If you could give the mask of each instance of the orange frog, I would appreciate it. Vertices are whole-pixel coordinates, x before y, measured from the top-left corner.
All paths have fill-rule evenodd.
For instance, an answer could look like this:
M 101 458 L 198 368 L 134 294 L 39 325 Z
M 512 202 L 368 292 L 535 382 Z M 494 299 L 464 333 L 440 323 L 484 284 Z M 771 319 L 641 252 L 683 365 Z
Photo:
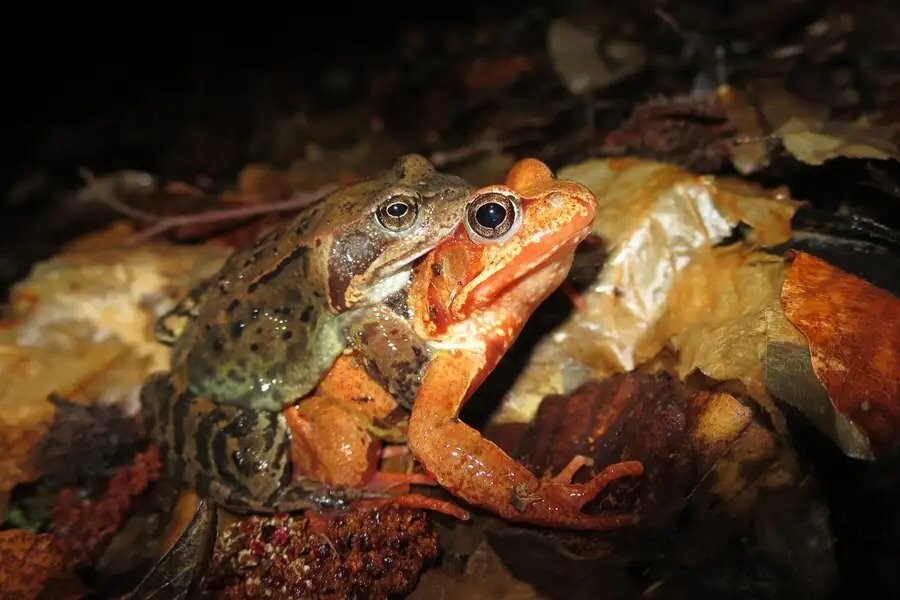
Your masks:
M 586 484 L 571 483 L 571 478 L 589 460 L 575 456 L 567 467 L 552 479 L 540 479 L 458 418 L 461 408 L 508 350 L 533 312 L 562 282 L 571 267 L 576 245 L 588 235 L 597 203 L 589 190 L 575 182 L 556 180 L 545 164 L 528 158 L 516 164 L 507 177 L 507 185 L 480 189 L 467 207 L 467 216 L 455 235 L 436 247 L 415 270 L 410 295 L 417 331 L 434 348 L 410 417 L 407 445 L 422 466 L 444 488 L 465 501 L 488 510 L 508 520 L 562 528 L 603 530 L 634 523 L 634 515 L 588 515 L 580 509 L 615 479 L 643 474 L 641 462 L 623 462 L 609 466 Z

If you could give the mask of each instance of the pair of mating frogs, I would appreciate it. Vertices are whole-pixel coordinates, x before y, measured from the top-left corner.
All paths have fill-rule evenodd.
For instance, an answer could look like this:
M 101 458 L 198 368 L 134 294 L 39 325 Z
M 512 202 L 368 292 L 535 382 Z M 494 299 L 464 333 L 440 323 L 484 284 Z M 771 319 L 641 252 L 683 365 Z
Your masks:
M 507 351 L 536 307 L 562 283 L 571 265 L 576 245 L 588 234 L 597 206 L 593 194 L 580 184 L 556 179 L 542 162 L 526 158 L 512 167 L 505 184 L 476 189 L 460 178 L 438 172 L 420 155 L 401 156 L 390 173 L 346 187 L 303 210 L 290 222 L 231 255 L 217 276 L 195 288 L 159 325 L 173 347 L 171 371 L 151 375 L 141 393 L 151 439 L 159 446 L 171 474 L 220 505 L 237 512 L 276 512 L 345 506 L 348 502 L 391 503 L 437 510 L 466 519 L 466 511 L 425 495 L 389 492 L 400 485 L 437 483 L 458 498 L 512 521 L 575 529 L 607 529 L 633 522 L 631 515 L 589 515 L 581 509 L 612 480 L 642 473 L 640 462 L 614 463 L 586 483 L 572 483 L 572 476 L 588 461 L 578 456 L 554 478 L 539 478 L 458 418 L 459 410 Z M 427 474 L 379 472 L 380 458 L 405 445 Z

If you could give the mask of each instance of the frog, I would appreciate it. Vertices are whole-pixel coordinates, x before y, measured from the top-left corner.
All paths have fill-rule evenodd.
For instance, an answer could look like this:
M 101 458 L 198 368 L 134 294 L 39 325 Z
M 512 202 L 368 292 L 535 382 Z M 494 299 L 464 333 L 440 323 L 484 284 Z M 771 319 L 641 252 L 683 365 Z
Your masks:
M 215 276 L 199 284 L 157 322 L 157 339 L 171 347 L 170 369 L 149 375 L 141 390 L 141 403 L 150 440 L 159 446 L 170 474 L 220 506 L 239 512 L 267 512 L 346 504 L 349 496 L 333 487 L 347 480 L 323 481 L 294 474 L 291 457 L 291 433 L 284 411 L 302 399 L 308 399 L 343 354 L 351 349 L 372 387 L 387 388 L 396 406 L 410 406 L 426 356 L 407 320 L 406 294 L 414 263 L 458 228 L 472 186 L 460 177 L 439 172 L 423 155 L 410 154 L 399 157 L 389 172 L 347 186 L 310 205 L 282 225 L 260 236 L 253 244 L 232 253 Z M 388 418 L 395 409 L 382 410 L 386 402 L 368 403 L 364 410 L 350 411 L 354 418 L 362 415 L 370 430 L 376 418 Z M 390 425 L 380 428 L 390 438 Z
M 597 206 L 596 198 L 583 184 L 555 178 L 549 167 L 537 159 L 523 159 L 513 166 L 504 185 L 482 188 L 467 205 L 467 216 L 455 234 L 437 246 L 415 268 L 409 298 L 413 304 L 414 328 L 433 350 L 415 400 L 406 431 L 406 445 L 426 473 L 453 496 L 509 521 L 561 529 L 608 530 L 634 524 L 640 519 L 637 514 L 595 514 L 584 510 L 609 484 L 622 478 L 642 476 L 644 466 L 638 461 L 622 461 L 607 466 L 583 484 L 572 480 L 584 466 L 593 466 L 589 458 L 576 455 L 557 475 L 538 477 L 460 419 L 460 411 L 514 343 L 528 319 L 549 294 L 561 286 L 572 265 L 576 246 L 588 236 Z

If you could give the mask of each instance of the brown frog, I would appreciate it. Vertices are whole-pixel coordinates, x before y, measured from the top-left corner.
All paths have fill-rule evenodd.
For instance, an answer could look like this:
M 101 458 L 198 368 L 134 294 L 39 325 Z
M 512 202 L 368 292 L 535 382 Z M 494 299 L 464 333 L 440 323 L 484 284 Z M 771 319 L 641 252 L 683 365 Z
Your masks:
M 292 474 L 291 433 L 282 410 L 312 392 L 343 352 L 352 350 L 374 382 L 379 382 L 397 402 L 408 407 L 415 396 L 427 352 L 410 326 L 406 297 L 413 263 L 456 230 L 465 213 L 465 202 L 472 187 L 461 178 L 439 173 L 420 155 L 402 156 L 388 174 L 346 187 L 301 211 L 295 218 L 229 258 L 217 276 L 197 288 L 160 322 L 161 340 L 173 345 L 171 371 L 150 376 L 141 393 L 151 439 L 159 445 L 171 474 L 221 505 L 237 511 L 269 512 L 344 503 L 349 497 L 317 480 Z M 177 317 L 186 317 L 179 331 L 171 325 Z

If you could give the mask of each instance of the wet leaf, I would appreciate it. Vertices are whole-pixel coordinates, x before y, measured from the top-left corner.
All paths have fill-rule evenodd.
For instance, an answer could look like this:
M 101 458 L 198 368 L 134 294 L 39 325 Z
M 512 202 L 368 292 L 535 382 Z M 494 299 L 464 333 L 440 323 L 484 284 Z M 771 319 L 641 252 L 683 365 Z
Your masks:
M 816 375 L 823 384 L 835 409 L 844 415 L 866 434 L 876 455 L 884 454 L 895 448 L 900 440 L 900 373 L 897 368 L 900 356 L 900 299 L 860 278 L 840 270 L 810 254 L 798 251 L 794 256 L 780 297 L 785 316 L 808 338 L 811 362 Z
M 747 226 L 746 237 L 750 242 L 766 245 L 781 243 L 790 237 L 790 220 L 799 205 L 781 189 L 765 189 L 743 181 L 698 176 L 669 164 L 631 159 L 591 160 L 560 170 L 559 176 L 586 184 L 598 198 L 599 206 L 593 232 L 605 242 L 609 254 L 598 277 L 583 291 L 584 309 L 576 312 L 552 334 L 538 344 L 526 368 L 505 399 L 497 421 L 530 421 L 541 399 L 550 394 L 567 393 L 589 378 L 602 378 L 612 373 L 627 371 L 657 355 L 666 345 L 672 332 L 659 326 L 670 305 L 670 293 L 684 271 L 698 255 L 731 235 L 740 222 Z
M 898 150 L 898 137 L 900 130 L 896 126 L 888 124 L 874 125 L 865 120 L 850 122 L 827 121 L 823 122 L 810 119 L 791 118 L 773 134 L 780 138 L 786 150 L 800 161 L 813 165 L 821 165 L 826 161 L 838 157 L 886 160 L 891 159 L 900 160 L 900 150 Z
M 195 515 L 176 543 L 151 569 L 134 590 L 124 596 L 124 600 L 179 599 L 186 598 L 199 590 L 200 579 L 211 557 L 216 538 L 217 508 L 201 500 L 198 505 Z

